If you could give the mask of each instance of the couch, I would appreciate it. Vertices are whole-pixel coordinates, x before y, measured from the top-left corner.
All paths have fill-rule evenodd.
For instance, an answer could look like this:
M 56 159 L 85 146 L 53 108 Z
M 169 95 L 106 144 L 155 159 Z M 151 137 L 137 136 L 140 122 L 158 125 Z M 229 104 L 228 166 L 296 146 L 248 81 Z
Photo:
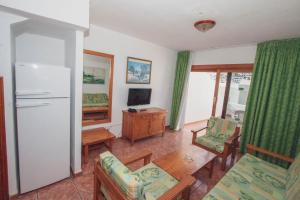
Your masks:
M 270 152 L 264 149 L 248 145 L 247 148 L 249 153 L 245 154 L 225 175 L 217 184 L 202 200 L 300 200 L 300 154 L 294 159 Z M 290 168 L 285 169 L 274 164 L 272 164 L 252 155 L 255 152 L 259 152 L 275 158 L 283 160 L 291 163 Z
M 82 109 L 82 118 L 83 120 L 98 119 L 102 118 L 105 119 L 108 117 L 109 106 L 108 97 L 106 93 L 98 93 L 94 94 L 90 93 L 84 93 L 83 95 L 82 104 L 83 108 Z
M 108 105 L 108 97 L 106 93 L 94 93 L 96 94 L 88 93 L 84 93 L 83 96 L 83 102 L 82 100 L 83 107 L 107 107 Z

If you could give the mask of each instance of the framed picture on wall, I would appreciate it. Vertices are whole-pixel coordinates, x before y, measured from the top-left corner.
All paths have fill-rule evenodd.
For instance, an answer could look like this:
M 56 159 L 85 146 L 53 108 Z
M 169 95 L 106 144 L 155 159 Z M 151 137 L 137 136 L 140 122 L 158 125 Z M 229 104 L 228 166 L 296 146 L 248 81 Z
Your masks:
M 103 68 L 90 67 L 84 66 L 83 69 L 83 83 L 86 84 L 105 84 L 105 69 Z
M 150 84 L 151 77 L 151 73 L 152 61 L 148 60 L 131 57 L 128 57 L 127 60 L 127 68 L 126 79 L 126 83 L 131 84 Z

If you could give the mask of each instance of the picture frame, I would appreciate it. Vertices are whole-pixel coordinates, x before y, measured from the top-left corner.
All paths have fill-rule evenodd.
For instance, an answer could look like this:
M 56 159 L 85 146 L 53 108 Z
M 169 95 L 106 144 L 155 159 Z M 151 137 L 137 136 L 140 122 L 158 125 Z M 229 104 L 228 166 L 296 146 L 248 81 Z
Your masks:
M 83 71 L 83 83 L 86 84 L 99 84 L 104 85 L 105 83 L 105 76 L 106 72 L 105 69 L 101 68 L 92 67 L 86 66 L 84 66 Z
M 150 84 L 151 80 L 152 61 L 150 60 L 143 59 L 132 57 L 127 57 L 127 61 L 126 78 L 126 83 L 129 84 Z

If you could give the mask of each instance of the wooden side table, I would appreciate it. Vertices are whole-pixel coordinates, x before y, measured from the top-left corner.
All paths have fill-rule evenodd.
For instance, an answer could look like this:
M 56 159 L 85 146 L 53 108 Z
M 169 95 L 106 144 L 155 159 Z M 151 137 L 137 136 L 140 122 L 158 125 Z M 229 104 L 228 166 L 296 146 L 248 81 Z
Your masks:
M 82 141 L 83 153 L 83 157 L 84 163 L 88 163 L 88 155 L 90 146 L 102 143 L 104 143 L 111 152 L 112 150 L 112 143 L 115 138 L 115 135 L 114 135 L 106 129 L 104 128 L 98 128 L 96 129 L 86 130 L 82 132 Z

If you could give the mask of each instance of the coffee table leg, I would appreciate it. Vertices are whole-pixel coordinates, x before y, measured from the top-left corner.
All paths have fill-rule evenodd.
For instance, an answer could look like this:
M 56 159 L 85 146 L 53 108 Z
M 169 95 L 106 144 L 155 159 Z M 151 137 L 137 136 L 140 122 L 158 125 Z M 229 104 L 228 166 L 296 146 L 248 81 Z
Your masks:
M 85 145 L 84 148 L 84 163 L 88 163 L 88 154 L 89 148 L 88 150 L 88 145 Z
M 190 187 L 189 187 L 183 191 L 182 195 L 182 199 L 185 200 L 189 200 L 190 198 Z
M 215 159 L 213 159 L 210 163 L 209 176 L 209 178 L 212 178 L 213 172 L 215 161 Z

